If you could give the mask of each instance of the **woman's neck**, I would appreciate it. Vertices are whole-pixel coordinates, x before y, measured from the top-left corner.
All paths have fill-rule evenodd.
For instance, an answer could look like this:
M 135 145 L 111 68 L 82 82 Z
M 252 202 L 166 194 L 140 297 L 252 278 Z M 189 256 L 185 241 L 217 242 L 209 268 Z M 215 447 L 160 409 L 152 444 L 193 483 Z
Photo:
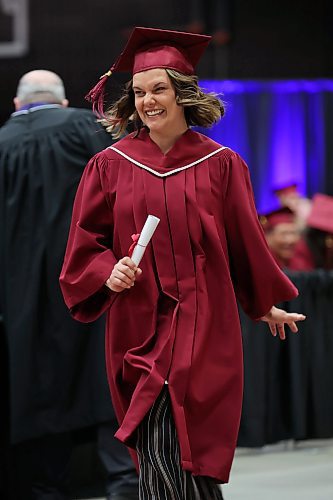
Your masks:
M 154 143 L 158 146 L 164 155 L 168 153 L 172 148 L 178 139 L 186 132 L 188 128 L 187 125 L 176 132 L 175 134 L 175 132 L 170 133 L 170 135 L 166 135 L 165 133 L 161 134 L 157 134 L 153 132 L 149 133 L 150 137 Z

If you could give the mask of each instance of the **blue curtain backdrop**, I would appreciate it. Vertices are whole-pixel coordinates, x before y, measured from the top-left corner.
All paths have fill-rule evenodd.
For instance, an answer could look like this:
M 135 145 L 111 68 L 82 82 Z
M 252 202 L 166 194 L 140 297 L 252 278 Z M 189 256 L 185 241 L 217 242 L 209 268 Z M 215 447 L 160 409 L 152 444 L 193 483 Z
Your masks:
M 333 81 L 327 80 L 306 81 L 302 80 L 288 81 L 214 81 L 206 80 L 199 83 L 207 91 L 218 93 L 226 105 L 226 116 L 210 130 L 197 128 L 201 132 L 238 152 L 246 161 L 250 169 L 258 211 L 265 212 L 279 205 L 272 191 L 275 186 L 296 182 L 301 193 L 311 197 L 315 192 L 322 192 L 333 196 L 333 106 Z

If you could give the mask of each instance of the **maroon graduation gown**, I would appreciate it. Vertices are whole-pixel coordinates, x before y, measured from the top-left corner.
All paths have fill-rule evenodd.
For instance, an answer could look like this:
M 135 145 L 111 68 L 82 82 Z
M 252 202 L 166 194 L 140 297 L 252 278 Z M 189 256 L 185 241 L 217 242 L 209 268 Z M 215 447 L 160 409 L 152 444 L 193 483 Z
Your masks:
M 60 280 L 65 300 L 75 318 L 81 321 L 92 321 L 107 309 L 106 348 L 108 376 L 113 402 L 120 424 L 116 437 L 135 448 L 135 431 L 167 379 L 180 444 L 182 467 L 196 475 L 209 476 L 227 483 L 236 443 L 241 411 L 243 370 L 241 337 L 236 296 L 247 314 L 255 319 L 265 315 L 275 303 L 296 297 L 297 291 L 275 262 L 268 248 L 257 216 L 247 167 L 238 154 L 189 129 L 165 156 L 150 138 L 146 130 L 142 130 L 137 138 L 132 134 L 95 156 L 87 166 L 77 193 L 66 255 Z M 104 284 L 117 261 L 128 254 L 132 234 L 140 232 L 148 214 L 156 215 L 161 221 L 140 265 L 143 272 L 133 288 L 120 293 L 111 292 Z
M 316 267 L 312 253 L 305 239 L 301 238 L 296 244 L 294 254 L 289 264 L 288 269 L 295 271 L 302 271 L 306 272 L 314 270 Z

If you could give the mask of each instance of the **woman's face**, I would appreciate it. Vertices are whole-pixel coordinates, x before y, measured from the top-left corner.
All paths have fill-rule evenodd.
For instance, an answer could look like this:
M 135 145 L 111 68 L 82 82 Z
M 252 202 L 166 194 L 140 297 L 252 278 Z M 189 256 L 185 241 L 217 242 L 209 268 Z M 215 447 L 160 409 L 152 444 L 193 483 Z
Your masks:
M 170 135 L 171 132 L 176 135 L 186 127 L 186 122 L 184 114 L 183 106 L 177 104 L 176 100 L 175 91 L 169 77 L 164 69 L 156 68 L 158 69 L 152 69 L 138 73 L 133 76 L 133 89 L 135 97 L 135 106 L 141 120 L 150 130 L 150 133 Z

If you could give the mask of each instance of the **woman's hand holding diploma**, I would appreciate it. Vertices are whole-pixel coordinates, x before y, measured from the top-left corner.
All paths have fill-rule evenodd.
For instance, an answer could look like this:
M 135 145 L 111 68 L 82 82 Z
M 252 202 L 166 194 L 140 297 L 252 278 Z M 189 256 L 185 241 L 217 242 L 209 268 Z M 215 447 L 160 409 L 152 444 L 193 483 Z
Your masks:
M 110 276 L 106 282 L 106 286 L 115 292 L 121 292 L 126 289 L 130 289 L 134 284 L 136 278 L 142 274 L 142 270 L 136 266 L 130 257 L 126 256 L 119 260 L 115 265 Z
M 110 289 L 115 292 L 121 292 L 126 289 L 130 289 L 134 284 L 136 278 L 142 274 L 142 270 L 138 266 L 143 256 L 147 246 L 155 231 L 160 219 L 149 214 L 135 246 L 133 250 L 129 253 L 132 255 L 121 258 L 115 265 L 110 276 L 105 284 Z

